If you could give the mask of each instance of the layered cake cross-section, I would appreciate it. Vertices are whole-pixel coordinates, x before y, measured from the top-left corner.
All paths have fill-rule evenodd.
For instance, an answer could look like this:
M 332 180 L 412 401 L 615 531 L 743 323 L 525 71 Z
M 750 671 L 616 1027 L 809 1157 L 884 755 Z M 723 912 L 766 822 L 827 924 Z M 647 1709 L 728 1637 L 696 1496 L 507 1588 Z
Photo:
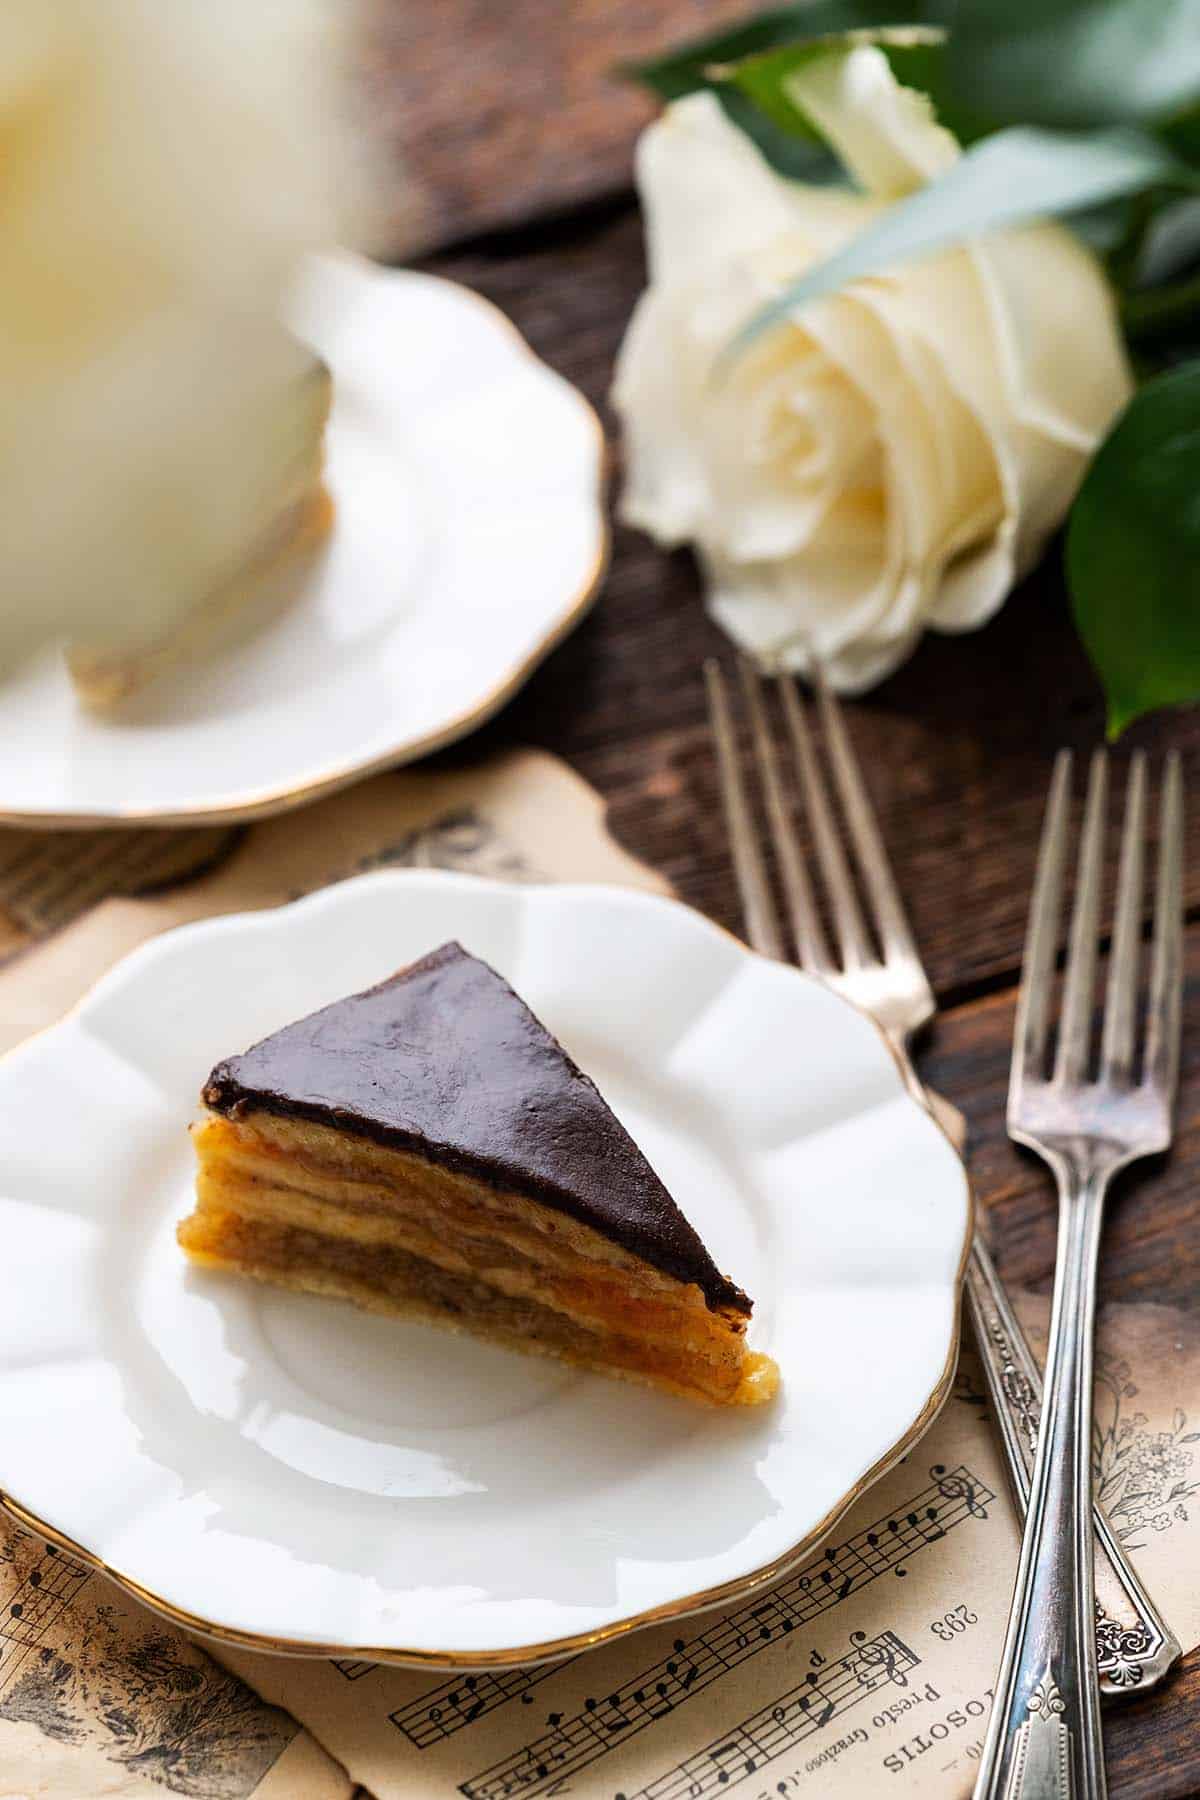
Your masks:
M 775 1362 L 745 1345 L 752 1302 L 718 1267 L 648 1162 L 595 1087 L 499 973 L 455 943 L 448 943 L 375 987 L 329 1005 L 215 1067 L 203 1091 L 206 1113 L 193 1130 L 198 1162 L 195 1211 L 178 1227 L 179 1242 L 193 1260 L 292 1288 L 340 1297 L 378 1312 L 413 1316 L 720 1404 L 753 1404 L 770 1399 L 779 1381 Z

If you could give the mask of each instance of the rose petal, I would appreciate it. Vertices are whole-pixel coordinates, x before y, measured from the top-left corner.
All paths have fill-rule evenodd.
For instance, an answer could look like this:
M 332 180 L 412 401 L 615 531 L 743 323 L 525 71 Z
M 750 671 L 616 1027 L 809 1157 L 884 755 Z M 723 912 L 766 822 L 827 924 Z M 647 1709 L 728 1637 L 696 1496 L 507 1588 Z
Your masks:
M 927 605 L 945 563 L 963 549 L 959 533 L 964 518 L 972 519 L 976 534 L 989 537 L 1008 511 L 1003 472 L 987 432 L 949 379 L 945 365 L 921 341 L 894 329 L 886 288 L 862 285 L 813 309 L 812 328 L 835 360 L 861 384 L 875 405 L 888 494 L 888 516 L 894 542 L 895 594 L 876 617 L 862 626 L 874 636 L 900 637 L 912 628 L 915 613 Z M 904 584 L 899 577 L 903 570 L 922 570 L 922 579 Z
M 1070 507 L 1090 455 L 1133 389 L 1132 378 L 1116 326 L 1111 294 L 1095 259 L 1062 228 L 1050 225 L 994 237 L 971 247 L 970 258 L 990 313 L 1014 462 L 1019 472 L 1021 530 L 1017 546 L 1018 566 L 1028 568 Z M 1037 287 L 1026 295 L 1023 285 L 1032 282 Z
M 872 45 L 860 45 L 850 50 L 833 49 L 807 63 L 786 79 L 784 88 L 790 100 L 812 119 L 850 173 L 867 192 L 881 199 L 895 199 L 920 187 L 957 161 L 961 149 L 952 134 L 939 125 L 928 97 L 897 82 L 884 52 Z
M 1019 510 L 1022 492 L 1010 442 L 1012 418 L 1008 383 L 997 346 L 992 310 L 970 255 L 957 251 L 905 269 L 904 275 L 856 285 L 852 291 L 876 314 L 907 353 L 912 369 L 936 367 L 960 404 L 946 408 L 939 399 L 933 407 L 942 463 L 970 506 L 996 481 L 1003 512 Z
M 902 491 L 909 493 L 909 553 L 918 560 L 944 560 L 958 543 L 964 519 L 982 517 L 988 534 L 1006 511 L 1003 478 L 993 442 L 979 418 L 952 383 L 942 358 L 921 340 L 892 334 L 897 363 L 906 378 L 900 404 L 881 415 L 881 434 L 898 473 L 910 476 Z M 862 302 L 888 330 L 887 311 L 876 311 L 868 296 Z M 929 452 L 921 462 L 914 460 L 915 447 Z M 924 429 L 914 429 L 919 415 Z M 917 486 L 917 477 L 924 477 L 925 486 Z
M 811 306 L 714 378 L 716 358 L 757 304 L 882 209 L 879 199 L 803 188 L 773 174 L 707 95 L 672 109 L 688 129 L 657 139 L 640 162 L 657 287 L 671 304 L 641 303 L 621 358 L 615 399 L 627 422 L 630 474 L 623 511 L 667 541 L 693 540 L 705 567 L 711 611 L 732 637 L 762 657 L 800 668 L 815 643 L 838 686 L 856 691 L 881 678 L 909 654 L 926 623 L 955 631 L 979 625 L 996 609 L 1069 504 L 1089 449 L 1129 387 L 1099 266 L 1052 226 L 1017 235 L 1021 242 L 970 246 L 860 282 Z M 805 102 L 862 181 L 889 194 L 927 178 L 958 152 L 918 98 L 901 90 L 877 50 L 821 56 L 805 76 Z
M 640 136 L 635 157 L 635 175 L 645 221 L 647 259 L 651 283 L 700 281 L 713 268 L 798 230 L 809 242 L 800 267 L 835 250 L 862 221 L 852 197 L 786 181 L 772 170 L 750 138 L 731 122 L 713 93 L 698 92 L 674 104 Z
M 859 553 L 811 550 L 794 562 L 786 559 L 757 563 L 735 563 L 708 545 L 701 545 L 710 612 L 738 643 L 769 663 L 810 641 L 825 656 L 835 656 L 846 640 L 846 614 L 872 610 L 881 578 L 880 559 Z M 802 618 L 798 618 L 794 598 L 800 583 L 807 598 Z
M 709 511 L 710 484 L 702 453 L 703 438 L 699 412 L 700 382 L 687 379 L 680 362 L 686 335 L 681 302 L 670 294 L 651 287 L 637 303 L 618 356 L 612 398 L 624 427 L 625 478 L 618 509 L 622 520 L 650 532 L 660 543 L 673 547 L 696 535 Z M 664 341 L 675 346 L 676 358 L 662 353 Z
M 721 494 L 722 544 L 731 557 L 748 560 L 790 555 L 803 547 L 875 446 L 875 416 L 860 392 L 805 333 L 776 332 L 715 395 L 706 424 L 707 456 L 715 490 Z
M 1132 378 L 1117 326 L 1112 292 L 1094 255 L 1062 226 L 1048 225 L 994 235 L 974 246 L 976 267 L 991 290 L 998 346 L 1011 387 L 1013 409 L 1029 427 L 1088 454 L 1111 423 L 1115 410 L 1132 392 Z M 1090 321 L 1087 331 L 1080 331 L 1081 318 Z
M 910 658 L 921 638 L 921 627 L 916 627 L 902 637 L 886 642 L 863 640 L 845 647 L 823 662 L 823 668 L 832 686 L 840 693 L 856 695 L 873 688 Z
M 942 570 L 939 588 L 927 614 L 928 624 L 947 632 L 962 632 L 980 627 L 997 611 L 1010 591 L 1017 574 L 1014 553 L 1015 521 L 1008 517 L 982 542 L 949 561 Z

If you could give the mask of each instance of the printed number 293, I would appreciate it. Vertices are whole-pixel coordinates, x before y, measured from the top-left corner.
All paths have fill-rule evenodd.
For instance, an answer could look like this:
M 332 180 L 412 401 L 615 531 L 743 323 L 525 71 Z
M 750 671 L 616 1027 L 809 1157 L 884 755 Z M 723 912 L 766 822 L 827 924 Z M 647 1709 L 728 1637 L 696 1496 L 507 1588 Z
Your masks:
M 964 1604 L 956 1607 L 931 1623 L 930 1631 L 943 1642 L 948 1642 L 971 1626 L 978 1622 L 978 1615 Z

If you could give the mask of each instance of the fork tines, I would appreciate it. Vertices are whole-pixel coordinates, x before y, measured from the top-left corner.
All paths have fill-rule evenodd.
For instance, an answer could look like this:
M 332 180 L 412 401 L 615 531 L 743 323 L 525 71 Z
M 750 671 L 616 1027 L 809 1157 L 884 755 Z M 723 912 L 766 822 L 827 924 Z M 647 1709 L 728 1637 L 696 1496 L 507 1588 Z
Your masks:
M 822 724 L 827 779 L 801 691 L 791 674 L 764 677 L 744 655 L 739 660 L 740 685 L 765 816 L 798 963 L 883 1017 L 884 1026 L 907 1035 L 932 1015 L 934 1006 L 841 710 L 817 659 L 812 660 L 812 677 Z M 719 663 L 709 660 L 705 672 L 722 792 L 749 941 L 763 954 L 790 960 L 744 779 L 727 683 Z M 802 800 L 837 947 L 831 947 L 801 847 L 789 798 L 789 772 Z
M 1058 1031 L 1051 1071 L 1047 1067 L 1051 1043 L 1051 1003 L 1058 946 L 1067 848 L 1071 753 L 1064 750 L 1057 757 L 1048 799 L 1029 920 L 1016 1025 L 1009 1105 L 1010 1117 L 1020 1112 L 1023 1093 L 1034 1083 L 1064 1089 L 1090 1082 L 1108 781 L 1108 757 L 1102 749 L 1094 753 L 1090 768 Z M 1176 1086 L 1181 1009 L 1183 926 L 1183 786 L 1179 752 L 1169 752 L 1162 787 L 1153 938 L 1140 1083 L 1170 1105 Z M 1137 750 L 1130 759 L 1118 877 L 1116 918 L 1112 933 L 1097 1078 L 1102 1088 L 1126 1092 L 1136 1080 L 1144 891 L 1143 865 L 1147 784 L 1146 752 Z

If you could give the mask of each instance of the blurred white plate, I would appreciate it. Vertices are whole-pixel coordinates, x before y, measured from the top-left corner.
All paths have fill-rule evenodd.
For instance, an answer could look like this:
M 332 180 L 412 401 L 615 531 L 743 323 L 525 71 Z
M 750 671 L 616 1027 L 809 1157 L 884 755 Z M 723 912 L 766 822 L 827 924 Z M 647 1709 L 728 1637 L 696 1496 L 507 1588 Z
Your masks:
M 602 574 L 607 538 L 601 498 L 602 436 L 597 416 L 576 389 L 534 357 L 505 316 L 468 289 L 425 274 L 386 270 L 346 254 L 314 260 L 296 298 L 294 324 L 334 371 L 334 407 L 327 434 L 327 480 L 337 508 L 332 536 L 311 562 L 280 574 L 299 590 L 250 641 L 166 674 L 110 716 L 92 715 L 77 702 L 59 650 L 49 650 L 0 686 L 0 822 L 28 825 L 231 822 L 297 805 L 374 769 L 412 759 L 467 733 L 496 711 L 586 611 Z
M 170 1617 L 210 1634 L 268 1649 L 469 1666 L 544 1657 L 746 1592 L 800 1558 L 931 1421 L 951 1381 L 971 1202 L 963 1168 L 946 1137 L 905 1088 L 880 1032 L 844 1001 L 796 970 L 762 959 L 681 905 L 612 888 L 507 886 L 450 874 L 387 872 L 358 878 L 284 909 L 185 926 L 132 954 L 65 1020 L 0 1063 L 0 1493 L 16 1517 L 102 1567 Z M 191 1203 L 192 1156 L 186 1128 L 209 1065 L 297 1016 L 373 981 L 452 935 L 500 969 L 598 1082 L 716 1257 L 756 1301 L 750 1340 L 779 1359 L 782 1395 L 764 1409 L 711 1409 L 439 1331 L 189 1268 L 172 1235 Z

